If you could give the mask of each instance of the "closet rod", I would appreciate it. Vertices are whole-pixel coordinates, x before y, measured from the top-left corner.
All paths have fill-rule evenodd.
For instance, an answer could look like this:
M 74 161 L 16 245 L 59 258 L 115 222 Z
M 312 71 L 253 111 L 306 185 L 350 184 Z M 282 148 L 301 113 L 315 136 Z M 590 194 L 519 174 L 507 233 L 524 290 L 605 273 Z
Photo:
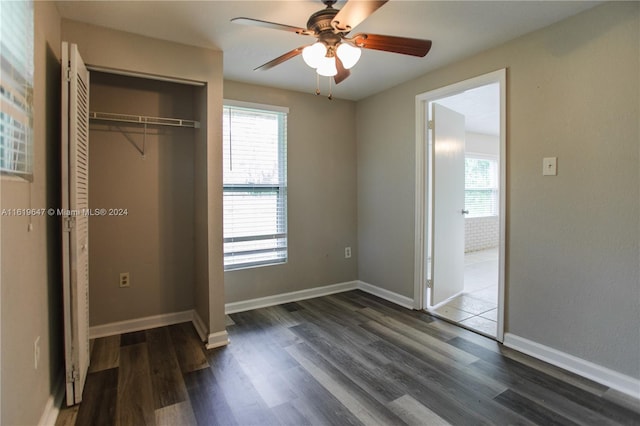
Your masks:
M 123 114 L 99 112 L 89 112 L 89 118 L 95 120 L 110 121 L 156 125 L 161 125 L 178 127 L 199 128 L 201 124 L 197 121 L 172 118 L 153 117 L 145 116 Z

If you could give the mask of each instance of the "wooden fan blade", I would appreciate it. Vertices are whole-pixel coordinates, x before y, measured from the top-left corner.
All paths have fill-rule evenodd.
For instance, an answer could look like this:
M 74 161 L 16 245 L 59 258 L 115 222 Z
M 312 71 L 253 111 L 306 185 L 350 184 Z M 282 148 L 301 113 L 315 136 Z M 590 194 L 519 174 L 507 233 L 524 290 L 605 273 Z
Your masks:
M 246 25 L 256 26 L 273 29 L 286 31 L 295 33 L 303 35 L 309 35 L 314 34 L 303 28 L 261 20 L 251 18 L 241 17 L 238 17 L 231 19 L 231 22 Z
M 389 0 L 373 1 L 366 1 L 356 0 L 354 1 L 348 1 L 339 11 L 332 21 L 333 28 L 341 32 L 349 32 Z
M 344 68 L 344 66 L 341 60 L 336 56 L 335 57 L 336 62 L 336 66 L 338 73 L 334 76 L 334 80 L 336 84 L 338 84 L 343 81 L 350 76 L 350 70 Z
M 280 64 L 301 54 L 305 46 L 301 46 L 286 53 L 258 67 L 254 69 L 254 71 L 259 70 L 265 71 L 270 69 Z
M 356 34 L 351 40 L 356 46 L 367 49 L 371 49 L 421 57 L 426 56 L 430 49 L 432 44 L 430 40 L 417 39 L 402 37 L 372 34 Z

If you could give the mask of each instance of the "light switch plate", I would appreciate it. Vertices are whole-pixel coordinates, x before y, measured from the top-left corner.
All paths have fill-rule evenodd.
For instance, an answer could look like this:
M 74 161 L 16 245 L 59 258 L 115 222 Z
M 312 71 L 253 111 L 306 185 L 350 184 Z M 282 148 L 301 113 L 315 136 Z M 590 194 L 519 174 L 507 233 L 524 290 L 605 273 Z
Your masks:
M 557 174 L 557 157 L 546 157 L 544 158 L 543 159 L 543 175 L 546 176 L 556 176 Z

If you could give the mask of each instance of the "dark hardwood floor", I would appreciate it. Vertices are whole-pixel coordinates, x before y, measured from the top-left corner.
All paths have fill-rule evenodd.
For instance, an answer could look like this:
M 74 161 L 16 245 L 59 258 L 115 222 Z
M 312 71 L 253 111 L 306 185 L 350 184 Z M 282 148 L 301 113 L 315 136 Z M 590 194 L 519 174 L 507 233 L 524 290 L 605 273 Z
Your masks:
M 81 405 L 61 411 L 57 424 L 98 425 L 361 425 L 485 425 L 533 425 L 640 425 L 638 402 L 603 386 L 504 347 L 491 340 L 419 312 L 407 310 L 358 290 L 334 295 L 229 315 L 235 324 L 228 327 L 230 346 L 206 351 L 191 324 L 187 323 L 99 339 L 93 341 L 92 362 Z

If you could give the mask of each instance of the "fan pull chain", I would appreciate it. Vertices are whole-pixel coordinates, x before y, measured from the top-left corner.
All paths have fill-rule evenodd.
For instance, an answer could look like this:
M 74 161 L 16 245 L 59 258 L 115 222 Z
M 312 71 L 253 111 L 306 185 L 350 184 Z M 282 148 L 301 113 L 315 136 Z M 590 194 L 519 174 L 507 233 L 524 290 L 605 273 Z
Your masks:
M 315 94 L 320 96 L 321 92 L 319 87 L 320 85 L 320 75 L 316 73 L 316 89 Z M 328 77 L 329 84 L 329 88 L 328 99 L 331 100 L 333 99 L 332 92 L 332 78 Z

